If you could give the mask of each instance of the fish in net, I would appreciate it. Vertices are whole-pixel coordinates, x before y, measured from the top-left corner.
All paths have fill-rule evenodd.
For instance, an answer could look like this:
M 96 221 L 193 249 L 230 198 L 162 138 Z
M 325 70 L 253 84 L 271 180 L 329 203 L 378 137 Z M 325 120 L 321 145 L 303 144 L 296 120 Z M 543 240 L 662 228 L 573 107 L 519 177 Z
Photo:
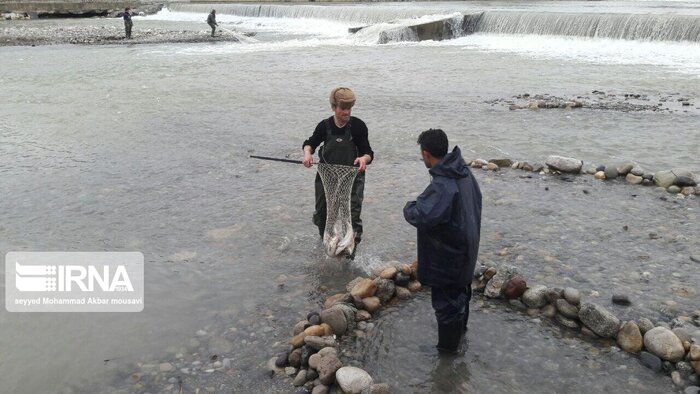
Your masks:
M 338 256 L 344 253 L 352 255 L 355 245 L 351 217 L 351 193 L 353 184 L 358 171 L 358 167 L 320 163 L 317 168 L 324 187 L 326 202 L 326 220 L 323 241 L 328 256 Z

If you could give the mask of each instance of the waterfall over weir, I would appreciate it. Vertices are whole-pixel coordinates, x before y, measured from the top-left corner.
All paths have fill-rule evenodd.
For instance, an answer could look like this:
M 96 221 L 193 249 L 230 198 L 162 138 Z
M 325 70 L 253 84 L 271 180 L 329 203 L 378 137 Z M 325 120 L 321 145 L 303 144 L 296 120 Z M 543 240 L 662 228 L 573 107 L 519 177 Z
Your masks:
M 246 17 L 324 19 L 364 25 L 387 22 L 397 19 L 414 18 L 420 17 L 430 13 L 447 13 L 433 9 L 433 10 L 423 7 L 369 6 L 365 4 L 351 5 L 291 5 L 269 4 L 206 4 L 174 3 L 169 5 L 170 11 L 209 13 L 212 8 L 216 8 L 218 14 L 229 14 Z
M 427 39 L 441 40 L 474 33 L 564 36 L 649 41 L 700 42 L 700 15 L 643 14 L 623 13 L 570 13 L 538 11 L 491 11 L 475 12 L 471 10 L 459 9 L 459 5 L 441 8 L 416 5 L 401 7 L 393 5 L 290 5 L 268 4 L 200 4 L 176 3 L 169 6 L 171 11 L 208 13 L 214 6 L 219 14 L 227 14 L 248 17 L 322 19 L 366 26 L 375 24 L 400 22 L 393 26 L 387 26 L 387 34 L 379 34 L 380 42 L 401 41 L 411 41 Z M 423 17 L 443 15 L 448 26 L 435 36 L 414 34 L 425 22 Z M 455 25 L 454 13 L 463 14 L 462 29 L 450 35 L 443 32 Z M 397 34 L 402 25 L 415 31 Z
M 484 12 L 476 23 L 475 32 L 510 34 L 552 35 L 634 40 L 661 41 L 683 41 L 700 42 L 700 16 L 634 14 L 564 13 L 523 12 Z

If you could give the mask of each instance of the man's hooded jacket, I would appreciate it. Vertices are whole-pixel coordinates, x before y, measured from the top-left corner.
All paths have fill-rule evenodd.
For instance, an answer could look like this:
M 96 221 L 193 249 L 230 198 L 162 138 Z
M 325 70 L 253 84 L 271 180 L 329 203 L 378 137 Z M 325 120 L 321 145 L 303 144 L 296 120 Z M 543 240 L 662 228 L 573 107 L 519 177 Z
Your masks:
M 433 180 L 416 201 L 408 202 L 404 208 L 404 217 L 409 223 L 417 228 L 418 265 L 418 280 L 424 285 L 442 287 L 465 287 L 471 285 L 478 253 L 480 230 L 482 198 L 479 186 L 461 155 L 461 150 L 457 146 L 438 163 L 428 170 Z

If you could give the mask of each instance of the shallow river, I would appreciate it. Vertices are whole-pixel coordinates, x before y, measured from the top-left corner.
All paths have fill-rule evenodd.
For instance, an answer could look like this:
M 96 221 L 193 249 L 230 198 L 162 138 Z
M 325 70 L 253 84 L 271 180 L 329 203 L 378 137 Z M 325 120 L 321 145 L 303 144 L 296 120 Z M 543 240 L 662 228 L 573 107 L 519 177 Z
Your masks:
M 179 383 L 143 379 L 143 389 L 134 389 L 129 377 L 164 362 L 192 365 L 226 349 L 232 364 L 228 372 L 180 374 L 191 387 L 213 387 L 220 392 L 291 392 L 291 384 L 267 376 L 263 367 L 299 319 L 320 308 L 324 287 L 333 295 L 350 280 L 394 260 L 410 263 L 415 257 L 415 232 L 403 220 L 401 208 L 430 182 L 415 143 L 419 131 L 440 126 L 468 158 L 510 158 L 542 163 L 549 153 L 577 157 L 588 163 L 613 165 L 631 160 L 652 171 L 679 168 L 700 171 L 700 43 L 520 34 L 482 33 L 441 42 L 399 42 L 379 46 L 375 33 L 352 37 L 346 28 L 412 16 L 396 5 L 361 5 L 356 17 L 340 6 L 326 6 L 324 19 L 306 17 L 301 5 L 301 17 L 248 17 L 219 6 L 222 27 L 256 34 L 245 42 L 164 45 L 0 47 L 0 217 L 0 251 L 141 251 L 146 258 L 145 309 L 142 313 L 0 313 L 0 392 L 173 392 Z M 700 265 L 688 257 L 700 254 L 699 202 L 620 182 L 602 183 L 587 175 L 568 180 L 511 170 L 492 173 L 474 171 L 485 198 L 480 262 L 516 265 L 530 283 L 581 288 L 584 299 L 604 305 L 624 319 L 644 317 L 663 322 L 699 308 Z M 670 378 L 641 367 L 637 359 L 610 350 L 609 344 L 585 342 L 549 323 L 475 297 L 466 353 L 452 361 L 438 360 L 430 348 L 437 336 L 428 294 L 424 293 L 377 319 L 374 338 L 356 346 L 354 358 L 378 379 L 406 392 L 435 392 L 574 391 L 658 392 L 674 390 Z M 368 169 L 363 214 L 365 234 L 356 260 L 348 266 L 326 257 L 311 221 L 314 171 L 298 165 L 252 160 L 250 154 L 301 159 L 301 145 L 320 119 L 331 115 L 327 101 L 329 90 L 342 85 L 353 87 L 359 99 L 352 113 L 367 122 L 376 159 Z M 700 13 L 693 2 L 600 3 L 600 9 L 582 3 L 481 3 L 464 6 L 453 3 L 416 4 L 406 8 L 418 16 L 492 10 L 543 13 L 653 13 L 696 16 Z M 582 110 L 510 110 L 502 100 L 526 93 L 595 100 L 594 90 L 612 93 L 622 102 L 626 93 L 643 94 L 653 106 L 664 98 L 661 111 Z M 134 18 L 134 30 L 159 27 L 205 33 L 206 5 Z M 120 20 L 91 19 L 0 23 L 89 24 L 120 25 Z M 625 308 L 611 305 L 612 293 L 627 293 L 633 304 Z M 683 108 L 675 98 L 686 98 L 693 104 Z

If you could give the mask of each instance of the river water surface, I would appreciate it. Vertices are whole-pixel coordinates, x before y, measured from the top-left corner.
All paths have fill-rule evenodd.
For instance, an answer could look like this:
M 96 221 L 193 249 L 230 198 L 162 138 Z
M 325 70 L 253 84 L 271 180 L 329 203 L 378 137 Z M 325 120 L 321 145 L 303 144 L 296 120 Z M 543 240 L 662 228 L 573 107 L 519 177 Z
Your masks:
M 348 281 L 394 260 L 409 262 L 415 258 L 415 231 L 403 221 L 401 208 L 430 182 L 415 141 L 420 130 L 442 127 L 467 158 L 510 158 L 542 163 L 549 153 L 577 157 L 588 163 L 612 165 L 631 160 L 652 171 L 679 168 L 700 171 L 700 44 L 696 41 L 583 37 L 567 33 L 555 34 L 481 32 L 452 40 L 377 44 L 379 28 L 351 36 L 346 28 L 415 17 L 471 12 L 602 15 L 679 15 L 693 19 L 700 13 L 695 2 L 477 3 L 332 6 L 277 5 L 269 14 L 250 14 L 246 6 L 216 5 L 222 27 L 256 34 L 243 42 L 120 46 L 0 47 L 0 193 L 0 251 L 141 251 L 146 258 L 145 309 L 140 313 L 0 313 L 0 392 L 171 392 L 179 386 L 173 381 L 150 382 L 136 389 L 127 378 L 162 362 L 182 365 L 223 353 L 232 363 L 227 373 L 177 373 L 191 389 L 213 387 L 219 392 L 291 392 L 292 386 L 278 378 L 270 379 L 262 367 L 306 312 L 319 309 L 325 293 L 338 293 Z M 700 267 L 688 257 L 700 254 L 698 201 L 619 182 L 602 183 L 583 176 L 568 180 L 511 170 L 489 173 L 475 171 L 485 196 L 480 262 L 516 265 L 531 283 L 580 288 L 586 300 L 604 305 L 623 318 L 647 317 L 660 322 L 699 309 Z M 376 379 L 408 392 L 433 392 L 574 391 L 658 392 L 675 390 L 669 378 L 641 367 L 636 359 L 610 350 L 609 344 L 587 343 L 546 322 L 476 298 L 466 354 L 454 360 L 438 360 L 430 349 L 437 337 L 428 293 L 377 317 L 373 339 L 357 344 L 355 357 Z M 321 118 L 331 116 L 326 96 L 336 86 L 351 86 L 359 97 L 352 114 L 366 121 L 376 158 L 368 170 L 363 215 L 366 234 L 352 265 L 327 258 L 311 222 L 314 171 L 298 165 L 252 160 L 250 154 L 301 159 L 301 145 Z M 625 93 L 647 95 L 649 105 L 662 104 L 662 111 L 574 110 L 511 111 L 499 100 L 526 93 L 595 100 L 594 89 L 623 98 Z M 160 27 L 206 34 L 207 5 L 181 5 L 152 16 L 134 18 L 135 30 Z M 120 20 L 93 19 L 20 22 L 54 24 L 120 24 Z M 611 305 L 612 293 L 628 294 L 634 303 L 626 308 Z M 676 98 L 692 102 L 683 108 Z

